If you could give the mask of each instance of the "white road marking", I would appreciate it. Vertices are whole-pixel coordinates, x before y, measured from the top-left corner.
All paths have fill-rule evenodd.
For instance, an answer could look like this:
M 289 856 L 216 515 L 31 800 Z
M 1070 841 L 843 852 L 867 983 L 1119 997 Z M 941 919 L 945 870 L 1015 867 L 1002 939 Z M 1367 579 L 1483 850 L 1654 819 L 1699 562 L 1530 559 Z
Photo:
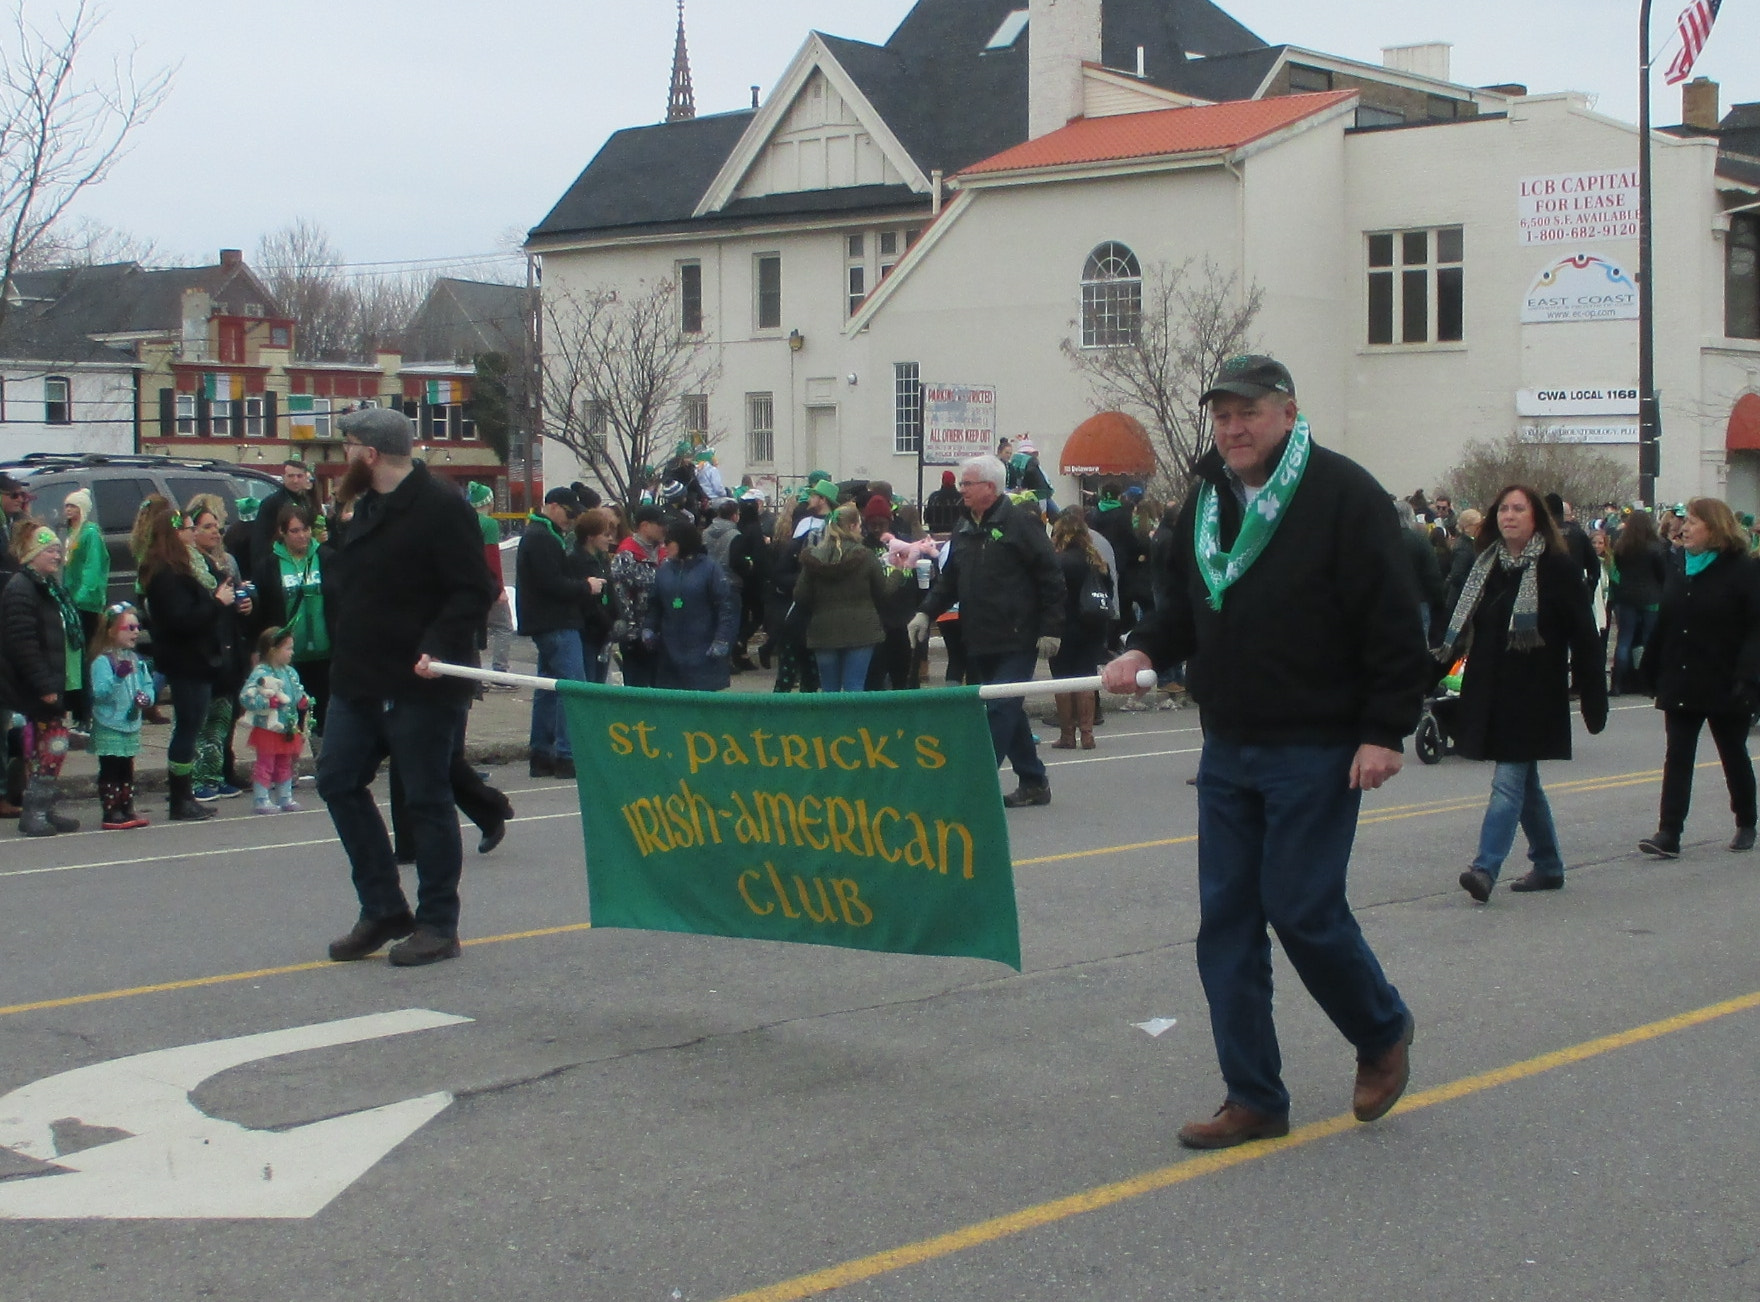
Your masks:
M 281 1055 L 470 1022 L 469 1018 L 419 1009 L 408 1009 L 160 1050 L 100 1063 L 48 1077 L 0 1097 L 0 1145 L 63 1170 L 0 1184 L 0 1219 L 216 1219 L 310 1218 L 453 1100 L 443 1091 L 278 1132 L 254 1130 L 206 1115 L 191 1102 L 189 1092 L 220 1071 Z M 66 1155 L 58 1153 L 53 1127 L 69 1121 L 125 1133 L 123 1137 Z

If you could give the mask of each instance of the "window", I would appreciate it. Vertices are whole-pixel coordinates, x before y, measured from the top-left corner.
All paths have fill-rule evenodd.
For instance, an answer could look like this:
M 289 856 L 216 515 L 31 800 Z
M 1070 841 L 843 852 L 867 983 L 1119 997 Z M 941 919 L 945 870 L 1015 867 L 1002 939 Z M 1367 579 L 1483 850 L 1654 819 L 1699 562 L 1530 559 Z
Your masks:
M 923 429 L 923 404 L 918 362 L 894 363 L 895 385 L 894 403 L 895 409 L 895 454 L 915 454 L 921 450 Z
M 853 233 L 845 236 L 845 278 L 846 316 L 854 316 L 866 298 L 892 270 L 904 253 L 914 246 L 921 234 L 921 227 L 887 229 L 870 233 Z
M 700 262 L 681 262 L 678 267 L 678 280 L 680 297 L 681 331 L 686 334 L 697 334 L 703 332 L 702 269 Z
M 71 399 L 71 381 L 65 376 L 47 376 L 44 381 L 44 421 L 48 424 L 72 424 Z
M 1367 235 L 1368 280 L 1368 343 L 1377 345 L 1460 342 L 1464 337 L 1463 232 L 1459 226 Z
M 331 420 L 332 403 L 330 398 L 315 396 L 312 400 L 314 438 L 330 438 L 332 433 Z
M 1333 73 L 1328 70 L 1292 63 L 1288 70 L 1288 79 L 1289 89 L 1293 93 L 1320 92 L 1333 90 Z
M 291 331 L 289 327 L 284 325 L 272 325 L 270 329 L 270 346 L 277 348 L 286 348 L 291 346 Z
M 245 316 L 251 318 L 260 318 L 264 316 L 263 304 L 248 302 L 244 304 L 243 312 Z
M 1404 113 L 1392 110 L 1367 106 L 1362 106 L 1355 111 L 1354 126 L 1358 128 L 1371 127 L 1402 126 L 1406 120 Z
M 210 429 L 213 437 L 228 438 L 232 436 L 232 413 L 233 403 L 231 399 L 211 399 L 210 404 Z
M 774 457 L 774 402 L 772 392 L 746 394 L 747 430 L 747 461 L 754 464 L 773 462 Z
M 709 400 L 707 394 L 688 394 L 681 398 L 681 421 L 686 438 L 693 449 L 706 446 L 708 442 L 709 410 Z
M 175 399 L 175 431 L 177 435 L 192 436 L 197 433 L 197 399 L 194 394 L 178 393 Z
M 158 490 L 151 479 L 119 479 L 97 478 L 90 483 L 95 515 L 101 531 L 108 533 L 124 533 L 131 529 L 140 504 L 148 496 Z
M 1007 14 L 985 47 L 985 51 L 997 51 L 1011 48 L 1028 24 L 1030 11 L 1022 7 Z
M 608 424 L 606 409 L 603 403 L 596 400 L 587 399 L 582 402 L 581 415 L 582 429 L 584 437 L 589 443 L 596 446 L 598 452 L 602 454 L 606 453 Z
M 758 255 L 755 261 L 756 293 L 756 325 L 758 330 L 776 330 L 781 328 L 782 320 L 781 257 L 775 254 Z
M 1141 310 L 1142 275 L 1138 261 L 1129 247 L 1109 241 L 1097 247 L 1088 258 L 1082 281 L 1082 327 L 1084 347 L 1110 347 L 1136 343 Z
M 265 399 L 261 397 L 247 397 L 244 401 L 244 433 L 246 437 L 261 437 L 264 432 Z
M 1760 339 L 1760 213 L 1740 213 L 1730 216 L 1731 225 L 1726 240 L 1726 264 L 1725 335 L 1732 338 Z

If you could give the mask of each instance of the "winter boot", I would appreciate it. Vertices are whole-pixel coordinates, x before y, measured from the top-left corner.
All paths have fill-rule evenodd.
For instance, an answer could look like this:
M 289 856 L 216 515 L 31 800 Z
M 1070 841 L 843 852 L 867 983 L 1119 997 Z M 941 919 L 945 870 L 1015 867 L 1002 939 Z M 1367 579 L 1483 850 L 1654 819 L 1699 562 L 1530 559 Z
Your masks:
M 200 821 L 214 817 L 214 811 L 197 802 L 193 794 L 193 764 L 174 764 L 168 766 L 169 816 L 173 821 Z
M 100 779 L 97 784 L 102 813 L 102 830 L 127 830 L 133 826 L 128 817 L 122 790 L 123 784 L 117 781 Z
M 127 821 L 125 826 L 131 829 L 135 829 L 150 826 L 150 820 L 136 811 L 134 807 L 134 783 L 124 781 L 120 786 L 122 805 Z
M 1076 720 L 1079 732 L 1080 749 L 1094 749 L 1096 744 L 1093 732 L 1096 712 L 1096 695 L 1092 693 L 1082 693 L 1075 700 Z
M 70 833 L 77 832 L 81 825 L 78 819 L 59 814 L 55 811 L 54 806 L 59 797 L 59 788 L 58 777 L 43 777 L 33 781 L 43 783 L 48 795 L 43 810 L 43 816 L 57 833 Z
M 56 835 L 60 829 L 49 817 L 48 811 L 55 797 L 50 779 L 34 776 L 29 779 L 22 796 L 19 830 L 25 836 L 44 837 Z
M 256 815 L 270 815 L 280 812 L 270 786 L 254 782 L 252 789 L 254 798 L 252 812 Z
M 272 797 L 281 812 L 297 812 L 302 808 L 293 796 L 293 779 L 288 779 L 279 783 L 273 788 Z
M 1056 716 L 1060 731 L 1059 739 L 1051 745 L 1053 749 L 1075 749 L 1077 744 L 1075 726 L 1075 696 L 1067 693 L 1057 693 L 1054 697 Z

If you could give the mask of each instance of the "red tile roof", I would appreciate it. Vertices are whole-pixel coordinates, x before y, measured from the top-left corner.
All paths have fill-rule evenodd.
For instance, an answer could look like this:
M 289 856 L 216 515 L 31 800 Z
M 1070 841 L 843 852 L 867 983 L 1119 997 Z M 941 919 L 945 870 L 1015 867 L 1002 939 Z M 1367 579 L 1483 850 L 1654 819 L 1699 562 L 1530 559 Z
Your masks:
M 1355 97 L 1356 91 L 1333 91 L 1077 120 L 1044 136 L 1030 140 L 964 169 L 961 175 L 974 175 L 1194 153 L 1219 152 L 1238 148 Z

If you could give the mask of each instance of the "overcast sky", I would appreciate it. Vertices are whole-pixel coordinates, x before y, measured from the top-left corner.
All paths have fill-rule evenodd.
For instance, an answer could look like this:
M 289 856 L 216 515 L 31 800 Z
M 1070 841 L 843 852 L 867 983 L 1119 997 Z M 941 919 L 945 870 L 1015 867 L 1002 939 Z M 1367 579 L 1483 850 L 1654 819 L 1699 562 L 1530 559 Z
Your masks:
M 211 261 L 222 245 L 253 251 L 260 236 L 302 216 L 321 224 L 350 261 L 368 263 L 469 258 L 492 254 L 541 219 L 613 130 L 660 120 L 666 104 L 676 11 L 672 0 L 248 0 L 100 0 L 109 9 L 95 55 L 135 43 L 141 68 L 178 65 L 171 96 L 103 187 L 91 191 L 77 211 L 156 243 L 171 260 Z M 1532 91 L 1575 89 L 1596 96 L 1599 111 L 1631 122 L 1637 118 L 1636 0 L 1231 0 L 1222 6 L 1262 38 L 1379 63 L 1381 46 L 1429 41 L 1452 42 L 1454 79 L 1468 84 L 1525 83 Z M 752 85 L 772 86 L 811 30 L 883 43 L 913 0 L 687 0 L 686 19 L 698 112 L 744 108 Z M 1722 82 L 1722 105 L 1760 100 L 1760 0 L 1728 0 L 1695 71 Z M 1659 0 L 1653 21 L 1655 122 L 1679 122 L 1679 90 L 1661 83 L 1681 0 Z M 68 0 L 24 0 L 27 12 L 42 20 Z M 492 263 L 454 269 L 482 275 Z

